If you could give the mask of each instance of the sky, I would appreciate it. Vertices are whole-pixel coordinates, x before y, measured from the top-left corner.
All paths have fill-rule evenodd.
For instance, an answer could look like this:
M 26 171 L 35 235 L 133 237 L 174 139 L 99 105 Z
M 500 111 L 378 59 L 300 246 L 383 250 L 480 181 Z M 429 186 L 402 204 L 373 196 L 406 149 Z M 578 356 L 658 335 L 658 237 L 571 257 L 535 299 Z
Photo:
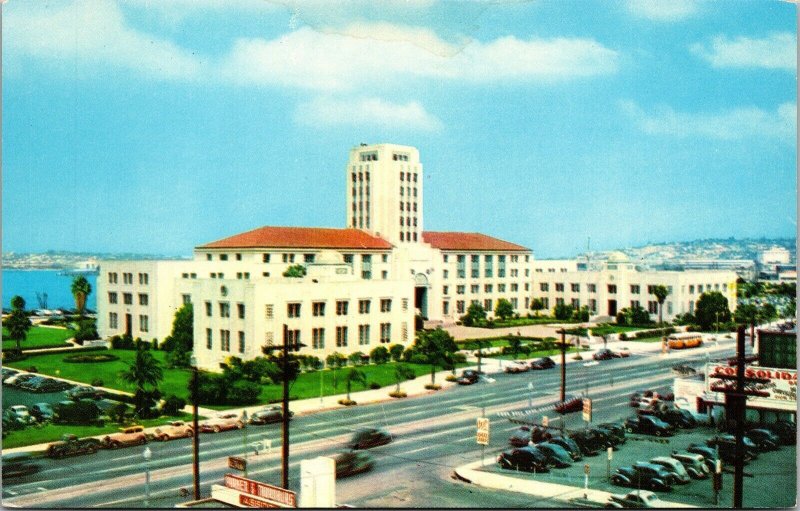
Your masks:
M 717 237 L 793 237 L 797 229 L 797 12 L 794 4 L 781 1 L 623 0 L 477 0 L 465 2 L 428 0 L 273 0 L 154 0 L 8 2 L 3 5 L 2 251 L 60 250 L 190 255 L 192 247 L 264 225 L 345 227 L 345 167 L 350 149 L 361 143 L 396 143 L 418 147 L 424 168 L 424 229 L 480 232 L 530 247 L 537 257 L 573 256 L 587 249 L 606 250 L 655 242 Z

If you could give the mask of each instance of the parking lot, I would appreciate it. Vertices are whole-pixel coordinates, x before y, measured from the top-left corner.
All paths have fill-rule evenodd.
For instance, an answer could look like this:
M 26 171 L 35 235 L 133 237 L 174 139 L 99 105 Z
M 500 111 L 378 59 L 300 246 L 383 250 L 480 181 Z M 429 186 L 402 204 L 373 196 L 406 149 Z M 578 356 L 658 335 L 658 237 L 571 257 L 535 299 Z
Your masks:
M 680 430 L 675 436 L 664 439 L 642 435 L 628 435 L 628 441 L 612 453 L 612 460 L 608 463 L 606 451 L 579 461 L 564 469 L 551 468 L 549 473 L 535 474 L 500 469 L 496 463 L 483 469 L 505 475 L 568 485 L 582 488 L 584 484 L 584 465 L 589 465 L 589 488 L 622 494 L 628 493 L 631 488 L 610 484 L 608 480 L 609 464 L 611 475 L 618 467 L 631 465 L 639 461 L 647 461 L 658 456 L 670 456 L 672 450 L 684 450 L 691 443 L 701 443 L 717 433 L 715 429 L 707 427 L 698 427 L 692 430 Z M 782 446 L 776 451 L 761 453 L 757 459 L 745 465 L 745 473 L 754 475 L 744 479 L 744 507 L 791 507 L 795 505 L 796 487 L 795 473 L 796 455 L 796 446 Z M 714 495 L 711 478 L 703 480 L 692 480 L 689 484 L 674 485 L 670 492 L 658 492 L 660 499 L 700 507 L 715 507 Z M 723 466 L 723 488 L 719 498 L 719 507 L 732 507 L 733 480 L 732 466 Z

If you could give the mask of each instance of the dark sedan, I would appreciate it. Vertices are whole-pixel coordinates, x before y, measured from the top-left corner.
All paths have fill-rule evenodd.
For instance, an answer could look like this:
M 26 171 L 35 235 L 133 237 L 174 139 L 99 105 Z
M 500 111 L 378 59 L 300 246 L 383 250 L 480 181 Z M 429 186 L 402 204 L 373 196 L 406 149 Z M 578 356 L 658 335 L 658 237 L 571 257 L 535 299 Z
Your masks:
M 625 428 L 627 432 L 659 436 L 673 436 L 673 426 L 655 417 L 649 415 L 633 416 L 625 421 Z
M 639 463 L 633 466 L 619 468 L 611 477 L 612 484 L 637 488 L 644 488 L 657 491 L 667 491 L 671 490 L 671 485 L 672 477 L 663 467 L 648 463 Z
M 774 433 L 766 429 L 756 428 L 757 429 L 752 429 L 746 433 L 746 438 L 748 438 L 758 447 L 760 451 L 766 451 L 777 450 L 781 442 L 779 437 Z
M 526 426 L 522 426 L 522 427 L 512 433 L 511 437 L 509 439 L 509 444 L 514 447 L 523 447 L 528 445 L 531 441 L 531 433 L 530 428 Z
M 250 416 L 249 423 L 255 425 L 262 425 L 272 423 L 277 423 L 282 421 L 283 417 L 282 406 L 272 406 L 255 412 Z M 290 410 L 289 415 L 290 419 L 294 414 Z
M 568 437 L 563 437 L 557 436 L 552 438 L 547 442 L 553 444 L 560 446 L 569 453 L 570 456 L 573 461 L 579 461 L 583 459 L 580 448 L 576 442 L 572 439 Z
M 504 452 L 498 456 L 497 461 L 500 467 L 506 469 L 527 471 L 530 472 L 548 472 L 547 459 L 544 453 L 534 447 L 528 446 Z
M 354 434 L 349 445 L 351 449 L 366 449 L 372 447 L 388 444 L 392 441 L 392 436 L 385 431 L 374 428 L 366 428 L 358 431 Z
M 569 453 L 561 446 L 550 442 L 537 444 L 535 447 L 545 454 L 547 461 L 547 463 L 558 468 L 565 468 L 571 466 L 573 460 Z
M 549 357 L 542 357 L 542 358 L 535 360 L 530 363 L 530 368 L 533 370 L 542 370 L 551 368 L 556 365 L 554 361 Z
M 615 352 L 607 348 L 605 348 L 600 350 L 593 355 L 593 359 L 597 361 L 608 360 L 615 358 L 623 358 L 622 354 Z
M 467 369 L 463 371 L 461 376 L 456 380 L 458 384 L 463 385 L 471 385 L 478 382 L 480 376 L 478 372 L 474 370 Z

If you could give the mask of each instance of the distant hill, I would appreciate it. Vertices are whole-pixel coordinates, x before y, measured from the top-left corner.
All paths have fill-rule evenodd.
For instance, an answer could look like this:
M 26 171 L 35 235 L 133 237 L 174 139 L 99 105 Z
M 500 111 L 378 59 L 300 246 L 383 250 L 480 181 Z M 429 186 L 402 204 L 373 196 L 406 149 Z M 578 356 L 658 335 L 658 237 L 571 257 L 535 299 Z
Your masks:
M 104 253 L 57 251 L 49 251 L 42 253 L 5 252 L 2 256 L 2 265 L 4 269 L 50 269 L 59 270 L 75 268 L 87 262 L 99 260 L 142 260 L 165 259 L 184 259 L 180 257 L 149 254 L 125 253 Z
M 681 242 L 673 242 L 653 243 L 643 246 L 620 249 L 634 260 L 658 260 L 669 261 L 691 259 L 741 259 L 756 260 L 759 252 L 774 247 L 781 247 L 790 251 L 793 261 L 796 261 L 796 238 L 747 238 L 743 239 L 728 238 L 724 239 L 705 239 Z

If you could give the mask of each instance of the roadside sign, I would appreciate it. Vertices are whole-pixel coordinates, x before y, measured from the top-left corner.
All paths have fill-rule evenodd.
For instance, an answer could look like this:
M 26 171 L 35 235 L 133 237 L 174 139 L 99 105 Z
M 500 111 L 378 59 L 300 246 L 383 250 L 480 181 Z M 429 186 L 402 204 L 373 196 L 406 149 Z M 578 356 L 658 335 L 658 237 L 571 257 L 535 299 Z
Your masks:
M 591 422 L 592 416 L 592 400 L 589 398 L 583 398 L 583 420 L 586 422 Z
M 228 456 L 228 466 L 229 468 L 241 471 L 245 471 L 247 466 L 247 462 L 244 458 L 232 456 Z
M 476 440 L 478 444 L 483 445 L 489 445 L 489 433 L 490 429 L 489 422 L 489 418 L 482 417 L 477 419 L 477 431 Z
M 613 449 L 612 447 L 608 447 L 607 450 L 607 455 L 608 461 L 611 461 L 613 458 Z
M 585 464 L 584 467 L 584 471 L 585 475 L 589 475 L 590 473 L 590 468 L 589 464 Z
M 543 416 L 542 421 L 543 428 L 544 427 L 548 427 L 549 425 L 549 420 L 547 416 Z
M 279 506 L 271 502 L 255 498 L 248 495 L 240 494 L 239 497 L 239 502 L 243 507 L 254 508 L 279 508 Z
M 297 508 L 297 503 L 296 492 L 295 492 L 254 480 L 231 474 L 224 474 L 224 483 L 226 487 L 248 495 L 264 501 L 269 504 L 274 504 L 278 507 L 286 507 Z

